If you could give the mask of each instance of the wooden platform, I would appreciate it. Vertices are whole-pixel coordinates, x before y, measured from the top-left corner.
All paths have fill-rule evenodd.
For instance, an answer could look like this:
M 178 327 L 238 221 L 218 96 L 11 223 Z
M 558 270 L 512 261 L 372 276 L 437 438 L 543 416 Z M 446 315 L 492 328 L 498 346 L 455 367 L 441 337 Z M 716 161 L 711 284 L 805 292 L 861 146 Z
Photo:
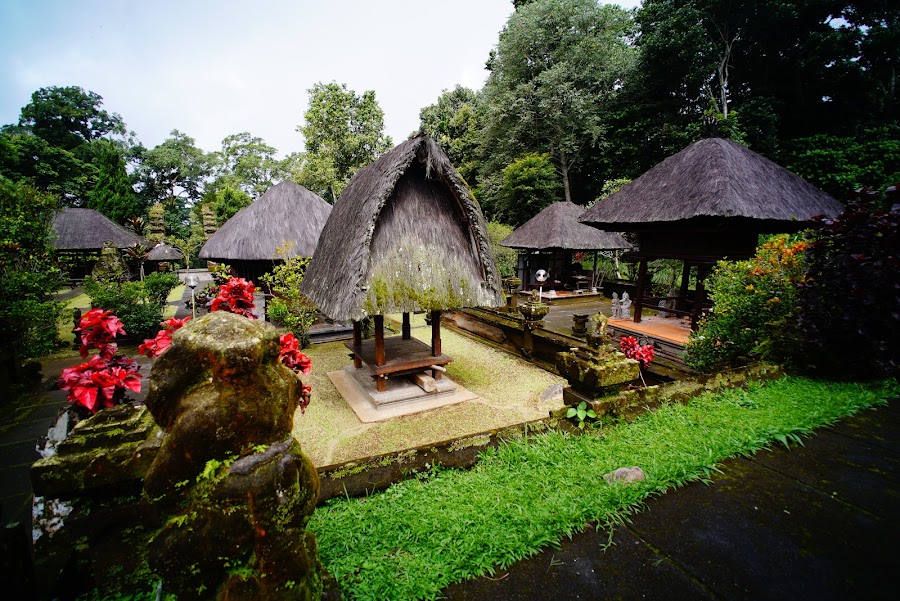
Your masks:
M 661 356 L 680 363 L 684 362 L 682 356 L 691 331 L 689 320 L 676 318 L 664 318 L 656 316 L 645 316 L 638 324 L 630 319 L 609 319 L 608 326 L 610 334 L 615 341 L 622 336 L 635 336 L 643 345 L 648 341 L 653 343 L 656 352 Z
M 452 362 L 452 358 L 443 354 L 432 356 L 431 347 L 415 338 L 404 339 L 398 336 L 384 338 L 384 347 L 385 363 L 380 366 L 376 365 L 375 354 L 375 339 L 363 340 L 359 346 L 355 346 L 352 342 L 346 342 L 345 346 L 368 366 L 374 376 L 412 373 L 426 369 L 433 365 L 441 366 Z

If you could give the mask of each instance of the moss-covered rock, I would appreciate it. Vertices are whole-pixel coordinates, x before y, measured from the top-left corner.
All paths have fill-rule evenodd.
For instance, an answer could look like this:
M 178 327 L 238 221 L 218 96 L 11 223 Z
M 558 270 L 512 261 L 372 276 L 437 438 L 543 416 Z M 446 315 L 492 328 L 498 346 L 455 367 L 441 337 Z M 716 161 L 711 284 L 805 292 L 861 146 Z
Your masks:
M 639 377 L 640 373 L 640 367 L 638 362 L 628 358 L 609 344 L 590 351 L 579 349 L 568 352 L 564 352 L 556 354 L 556 367 L 560 374 L 567 379 L 571 386 L 581 393 L 589 395 L 599 395 Z

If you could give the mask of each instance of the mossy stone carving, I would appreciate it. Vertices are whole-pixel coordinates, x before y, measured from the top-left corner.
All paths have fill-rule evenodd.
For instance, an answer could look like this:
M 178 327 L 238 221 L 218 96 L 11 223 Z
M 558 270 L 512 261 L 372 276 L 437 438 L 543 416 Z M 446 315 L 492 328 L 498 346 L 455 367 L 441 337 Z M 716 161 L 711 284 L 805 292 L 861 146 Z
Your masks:
M 304 532 L 319 493 L 319 480 L 314 466 L 290 435 L 295 411 L 300 401 L 300 380 L 279 362 L 279 337 L 271 326 L 229 313 L 213 312 L 190 323 L 174 334 L 171 347 L 159 358 L 151 374 L 147 406 L 167 434 L 159 453 L 147 474 L 143 490 L 170 518 L 151 544 L 149 558 L 151 567 L 164 579 L 164 590 L 176 593 L 179 599 L 317 599 L 321 594 L 320 566 L 314 534 Z

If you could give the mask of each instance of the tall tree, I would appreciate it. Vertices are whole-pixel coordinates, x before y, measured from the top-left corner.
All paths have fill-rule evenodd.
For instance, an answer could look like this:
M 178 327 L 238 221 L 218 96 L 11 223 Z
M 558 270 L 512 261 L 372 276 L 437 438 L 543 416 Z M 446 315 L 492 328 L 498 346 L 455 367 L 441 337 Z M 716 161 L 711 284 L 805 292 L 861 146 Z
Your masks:
M 139 217 L 145 212 L 145 207 L 135 193 L 125 168 L 125 162 L 116 146 L 107 142 L 99 142 L 100 148 L 97 163 L 98 174 L 94 187 L 89 196 L 88 206 L 102 213 L 111 219 L 121 224 L 125 224 L 129 218 Z
M 29 104 L 22 108 L 19 121 L 19 125 L 31 133 L 47 141 L 50 145 L 70 151 L 82 145 L 108 136 L 113 133 L 125 135 L 125 126 L 120 115 L 102 109 L 102 96 L 90 91 L 86 92 L 78 86 L 60 87 L 53 86 L 40 89 L 33 93 Z
M 633 23 L 629 13 L 615 5 L 600 5 L 594 0 L 539 0 L 518 6 L 501 33 L 498 45 L 488 61 L 489 76 L 485 88 L 487 106 L 485 145 L 494 160 L 485 164 L 484 170 L 495 172 L 513 158 L 527 151 L 549 153 L 557 164 L 566 199 L 571 201 L 572 173 L 586 149 L 603 144 L 605 133 L 604 113 L 607 102 L 615 93 L 632 64 L 634 53 L 629 43 Z
M 275 184 L 284 179 L 288 174 L 285 164 L 277 159 L 277 149 L 269 145 L 261 138 L 252 136 L 248 131 L 230 135 L 223 139 L 219 165 L 217 167 L 217 182 L 212 186 L 217 188 L 221 185 L 227 185 L 238 188 L 252 197 L 259 196 Z
M 550 155 L 530 153 L 519 158 L 503 169 L 499 203 L 496 209 L 496 215 L 504 222 L 518 227 L 536 215 L 542 210 L 554 202 L 560 200 L 561 183 L 555 172 Z
M 477 186 L 477 169 L 480 162 L 480 129 L 484 119 L 482 107 L 477 92 L 458 85 L 452 90 L 442 92 L 436 103 L 420 109 L 420 130 L 438 142 L 445 151 L 455 167 L 471 187 Z
M 358 95 L 344 84 L 331 83 L 325 84 L 319 82 L 309 90 L 309 107 L 305 114 L 305 123 L 296 127 L 305 139 L 305 151 L 299 166 L 293 174 L 296 181 L 333 203 L 356 171 L 372 161 L 392 146 L 391 138 L 384 135 L 383 112 L 377 102 L 374 91 L 370 90 Z

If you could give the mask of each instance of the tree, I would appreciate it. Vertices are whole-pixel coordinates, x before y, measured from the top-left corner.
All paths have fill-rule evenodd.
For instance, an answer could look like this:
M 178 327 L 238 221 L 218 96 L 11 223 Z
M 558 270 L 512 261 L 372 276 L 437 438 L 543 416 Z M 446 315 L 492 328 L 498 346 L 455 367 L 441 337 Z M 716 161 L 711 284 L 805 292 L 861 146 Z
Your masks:
M 139 200 L 133 189 L 125 169 L 125 163 L 117 148 L 113 144 L 100 142 L 99 158 L 97 163 L 98 173 L 94 187 L 89 196 L 88 206 L 102 213 L 111 219 L 124 225 L 129 218 L 138 217 L 144 213 L 145 208 Z
M 54 351 L 58 336 L 57 323 L 63 305 L 53 300 L 53 294 L 63 282 L 63 275 L 55 260 L 50 242 L 52 219 L 57 209 L 56 198 L 25 183 L 16 183 L 0 175 L 0 307 L 0 327 L 4 334 L 0 341 L 0 351 L 26 357 L 35 357 Z
M 632 31 L 632 20 L 627 12 L 615 5 L 598 5 L 595 0 L 541 0 L 518 6 L 501 33 L 497 48 L 488 61 L 489 76 L 485 88 L 487 107 L 485 137 L 486 154 L 495 156 L 497 160 L 484 164 L 487 171 L 495 171 L 512 158 L 526 152 L 546 152 L 552 156 L 559 170 L 566 200 L 572 201 L 571 175 L 585 149 L 602 145 L 605 134 L 604 112 L 606 104 L 615 93 L 629 69 L 635 55 L 628 41 Z
M 161 144 L 150 150 L 143 150 L 138 176 L 141 197 L 148 204 L 162 202 L 166 212 L 166 228 L 173 235 L 183 238 L 189 237 L 189 206 L 199 201 L 205 184 L 213 169 L 216 158 L 196 146 L 193 138 L 177 130 L 172 130 L 170 137 Z
M 220 162 L 217 168 L 218 180 L 212 187 L 216 188 L 227 185 L 239 189 L 251 197 L 259 196 L 275 184 L 284 179 L 288 174 L 285 163 L 276 159 L 277 149 L 266 144 L 262 138 L 254 137 L 247 131 L 236 134 L 230 135 L 223 139 L 221 152 L 219 154 Z
M 60 87 L 54 86 L 40 89 L 33 93 L 29 104 L 22 108 L 19 123 L 25 130 L 41 138 L 52 146 L 71 151 L 82 145 L 108 136 L 115 133 L 125 135 L 125 125 L 120 115 L 102 109 L 102 97 L 91 91 L 86 92 L 78 86 Z
M 295 180 L 333 204 L 349 180 L 356 171 L 374 160 L 393 145 L 391 139 L 383 134 L 383 113 L 376 100 L 374 91 L 368 90 L 360 96 L 343 84 L 332 82 L 327 84 L 317 83 L 309 91 L 309 107 L 305 114 L 305 124 L 296 127 L 305 139 L 305 149 L 300 166 L 294 173 Z
M 502 170 L 503 180 L 500 192 L 500 202 L 497 208 L 497 216 L 505 222 L 517 226 L 529 220 L 553 202 L 559 200 L 562 186 L 548 154 L 535 154 L 531 153 L 518 159 Z
M 431 137 L 444 149 L 454 166 L 471 187 L 477 186 L 477 171 L 480 161 L 480 128 L 483 121 L 483 113 L 477 92 L 458 85 L 451 91 L 443 91 L 436 103 L 422 108 L 420 112 L 420 131 Z
M 220 226 L 226 221 L 236 214 L 240 210 L 250 205 L 253 201 L 251 197 L 241 190 L 229 185 L 224 185 L 223 187 L 207 192 L 203 198 L 202 208 L 208 207 L 214 216 L 216 226 Z

